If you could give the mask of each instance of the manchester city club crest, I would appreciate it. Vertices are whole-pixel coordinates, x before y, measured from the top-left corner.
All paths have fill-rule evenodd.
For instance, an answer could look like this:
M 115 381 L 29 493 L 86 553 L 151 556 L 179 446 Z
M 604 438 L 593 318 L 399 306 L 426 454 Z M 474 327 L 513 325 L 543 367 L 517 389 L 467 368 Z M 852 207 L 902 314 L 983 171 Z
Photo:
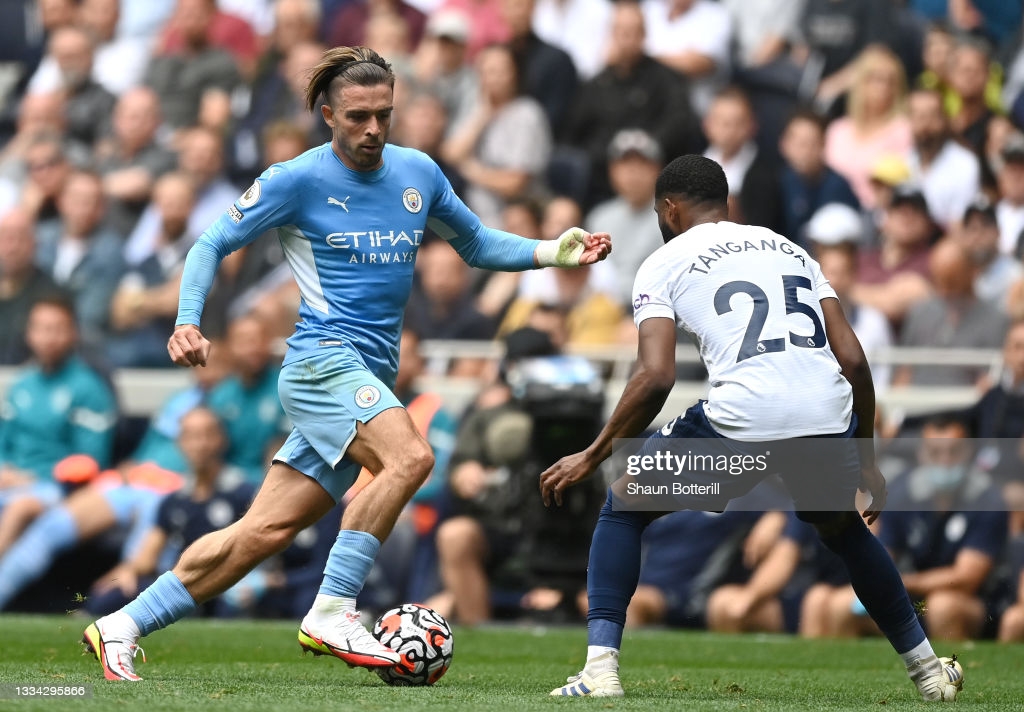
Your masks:
M 403 194 L 403 203 L 406 209 L 412 213 L 419 213 L 422 208 L 422 199 L 421 195 L 417 189 L 410 187 L 405 190 Z
M 357 389 L 355 395 L 355 399 L 358 406 L 362 408 L 369 408 L 378 402 L 380 398 L 380 393 L 379 389 L 371 385 L 365 385 Z

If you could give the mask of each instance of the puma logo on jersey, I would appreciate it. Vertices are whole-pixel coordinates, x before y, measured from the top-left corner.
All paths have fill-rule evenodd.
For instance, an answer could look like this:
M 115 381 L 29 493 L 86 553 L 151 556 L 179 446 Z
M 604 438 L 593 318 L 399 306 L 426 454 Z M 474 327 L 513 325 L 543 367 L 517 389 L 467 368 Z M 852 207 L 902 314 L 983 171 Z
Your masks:
M 333 197 L 328 196 L 327 201 L 328 205 L 336 205 L 342 207 L 347 214 L 349 211 L 346 204 L 350 197 L 351 196 L 347 196 L 342 202 Z

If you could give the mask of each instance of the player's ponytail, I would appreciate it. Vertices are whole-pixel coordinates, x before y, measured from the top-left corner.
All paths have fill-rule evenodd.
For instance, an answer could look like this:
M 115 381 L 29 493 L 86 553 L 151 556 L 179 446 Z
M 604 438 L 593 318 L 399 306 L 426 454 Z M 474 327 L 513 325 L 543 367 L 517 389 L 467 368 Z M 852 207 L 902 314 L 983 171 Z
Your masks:
M 327 50 L 318 64 L 312 69 L 306 92 L 306 103 L 309 110 L 314 111 L 321 95 L 326 103 L 330 104 L 330 91 L 336 79 L 348 84 L 364 86 L 373 86 L 384 83 L 394 87 L 395 76 L 390 65 L 375 51 L 366 47 L 348 47 L 342 46 Z

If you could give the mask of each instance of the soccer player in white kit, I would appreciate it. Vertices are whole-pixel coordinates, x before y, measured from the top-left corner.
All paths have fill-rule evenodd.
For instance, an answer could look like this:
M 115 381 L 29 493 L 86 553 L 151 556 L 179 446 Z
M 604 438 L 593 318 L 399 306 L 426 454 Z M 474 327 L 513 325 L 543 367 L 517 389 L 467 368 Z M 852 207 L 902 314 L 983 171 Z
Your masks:
M 885 506 L 886 484 L 875 463 L 872 441 L 875 403 L 873 385 L 863 351 L 846 319 L 834 292 L 807 251 L 767 229 L 728 222 L 728 187 L 722 167 L 710 159 L 689 154 L 673 160 L 656 182 L 656 209 L 665 242 L 639 269 L 634 286 L 634 318 L 639 331 L 638 364 L 606 426 L 587 450 L 565 457 L 540 475 L 540 487 L 546 504 L 560 503 L 564 489 L 590 476 L 612 453 L 613 439 L 638 437 L 660 411 L 675 382 L 676 327 L 693 335 L 709 374 L 710 395 L 646 440 L 641 451 L 649 456 L 670 449 L 671 439 L 699 439 L 700 454 L 727 455 L 756 451 L 755 444 L 796 444 L 798 454 L 818 451 L 822 457 L 780 470 L 800 517 L 814 525 L 825 544 L 845 562 L 858 597 L 904 661 L 911 678 L 925 700 L 954 700 L 963 682 L 958 663 L 935 655 L 889 554 L 867 528 Z M 663 511 L 636 511 L 625 496 L 630 473 L 625 476 L 612 485 L 594 533 L 588 568 L 588 656 L 584 669 L 550 694 L 558 696 L 623 696 L 617 670 L 626 608 L 638 582 L 642 531 Z M 772 470 L 752 468 L 737 476 L 710 475 L 693 467 L 674 476 L 697 493 L 674 507 L 721 511 L 730 499 L 745 493 Z M 859 516 L 854 499 L 858 487 L 872 494 L 871 506 Z

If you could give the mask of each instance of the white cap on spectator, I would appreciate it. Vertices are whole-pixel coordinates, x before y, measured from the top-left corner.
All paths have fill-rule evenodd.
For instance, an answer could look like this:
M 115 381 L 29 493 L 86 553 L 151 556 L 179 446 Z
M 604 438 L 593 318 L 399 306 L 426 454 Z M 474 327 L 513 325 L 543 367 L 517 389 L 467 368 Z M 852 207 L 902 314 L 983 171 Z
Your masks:
M 608 146 L 608 161 L 615 161 L 634 153 L 652 162 L 661 164 L 663 160 L 662 150 L 657 140 L 644 130 L 636 128 L 619 130 L 614 136 Z
M 440 38 L 446 38 L 462 44 L 467 43 L 470 33 L 470 22 L 466 15 L 461 11 L 449 9 L 445 9 L 432 14 L 427 22 L 425 30 L 428 35 Z
M 854 209 L 847 205 L 840 203 L 830 203 L 823 206 L 816 211 L 806 225 L 805 234 L 808 240 L 823 245 L 835 245 L 845 242 L 858 243 L 862 241 L 864 225 L 860 214 Z

